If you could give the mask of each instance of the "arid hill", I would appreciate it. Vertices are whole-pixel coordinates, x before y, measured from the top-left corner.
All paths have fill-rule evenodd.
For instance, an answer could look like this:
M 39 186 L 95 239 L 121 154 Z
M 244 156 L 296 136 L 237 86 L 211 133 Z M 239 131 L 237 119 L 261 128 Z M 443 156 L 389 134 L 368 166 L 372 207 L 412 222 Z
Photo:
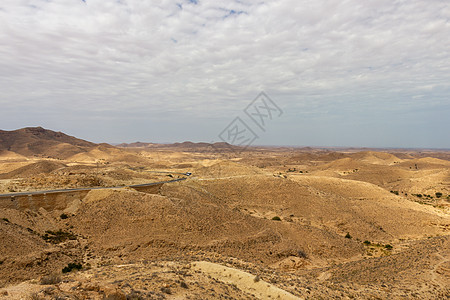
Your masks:
M 19 168 L 14 170 L 7 173 L 0 174 L 0 179 L 9 179 L 26 177 L 35 176 L 41 174 L 47 174 L 55 170 L 67 167 L 68 166 L 59 162 L 49 161 L 39 161 L 41 162 L 32 163 Z
M 190 142 L 162 145 L 139 143 L 115 147 L 105 144 L 94 144 L 40 128 L 28 129 L 2 135 L 0 155 L 0 192 L 0 225 L 0 299 L 296 299 L 447 299 L 450 294 L 450 167 L 446 153 L 433 152 L 433 157 L 425 157 L 418 151 L 375 151 L 371 149 L 346 149 L 341 151 L 307 148 L 250 147 L 243 151 L 236 151 L 223 144 L 194 143 Z M 90 190 L 33 194 L 27 192 L 62 188 L 90 188 Z M 151 186 L 135 187 L 145 183 L 157 183 Z
M 5 160 L 17 160 L 35 158 L 46 158 L 62 160 L 73 162 L 93 163 L 99 161 L 120 161 L 130 163 L 141 163 L 147 159 L 139 157 L 134 153 L 124 151 L 121 149 L 105 143 L 97 144 L 73 137 L 60 132 L 57 132 L 39 127 L 30 127 L 12 131 L 0 131 L 0 159 Z
M 12 131 L 4 131 L 0 130 L 0 151 L 7 151 L 16 153 L 25 156 L 30 156 L 37 155 L 63 159 L 85 151 L 95 146 L 96 144 L 67 135 L 61 132 L 57 132 L 45 129 L 41 127 L 30 127 Z

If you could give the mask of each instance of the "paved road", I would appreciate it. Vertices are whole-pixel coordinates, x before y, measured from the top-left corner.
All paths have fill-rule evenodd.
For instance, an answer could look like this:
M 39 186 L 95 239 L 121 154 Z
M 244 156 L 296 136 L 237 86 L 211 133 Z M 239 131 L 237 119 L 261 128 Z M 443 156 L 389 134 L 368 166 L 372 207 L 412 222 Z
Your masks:
M 105 187 L 82 188 L 62 189 L 49 190 L 39 191 L 34 191 L 14 193 L 2 194 L 0 194 L 0 198 L 7 198 L 20 196 L 37 195 L 49 194 L 58 193 L 66 193 L 80 191 L 86 191 L 104 189 L 112 189 L 128 187 L 134 188 L 141 187 L 151 186 L 161 184 L 182 181 L 187 179 L 185 178 L 179 178 L 177 179 L 165 181 L 148 183 L 144 184 L 132 185 L 127 186 Z
M 145 169 L 143 170 L 135 168 L 130 168 L 131 170 L 141 172 L 153 173 L 168 174 L 174 174 L 188 176 L 190 175 L 186 175 L 189 173 L 174 172 L 162 171 L 157 171 L 145 170 Z

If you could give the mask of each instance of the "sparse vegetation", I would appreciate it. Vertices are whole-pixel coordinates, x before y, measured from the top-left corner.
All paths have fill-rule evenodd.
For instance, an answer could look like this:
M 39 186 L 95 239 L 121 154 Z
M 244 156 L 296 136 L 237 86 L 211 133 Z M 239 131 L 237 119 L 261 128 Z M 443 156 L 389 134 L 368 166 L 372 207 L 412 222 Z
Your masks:
M 272 220 L 277 221 L 281 221 L 281 218 L 278 216 L 274 216 L 272 219 Z
M 2 220 L 8 223 L 10 222 L 8 218 L 2 218 Z
M 39 293 L 35 292 L 33 293 L 29 296 L 29 299 L 32 300 L 39 300 L 44 299 L 40 297 Z
M 440 192 L 436 192 L 435 195 L 437 198 L 440 198 L 444 195 Z
M 308 257 L 306 253 L 307 252 L 305 252 L 302 250 L 298 250 L 297 253 L 297 257 L 301 258 L 305 258 L 306 259 Z
M 63 213 L 60 215 L 61 220 L 62 219 L 67 219 L 69 216 L 67 214 Z
M 72 271 L 73 270 L 80 270 L 82 269 L 82 265 L 79 263 L 73 262 L 75 263 L 70 263 L 65 267 L 62 269 L 62 273 L 67 273 Z
M 63 242 L 67 240 L 76 240 L 76 236 L 72 233 L 68 232 L 65 232 L 61 230 L 57 230 L 59 231 L 46 231 L 44 235 L 42 237 L 45 241 L 50 242 L 56 244 Z
M 40 284 L 43 285 L 48 285 L 60 283 L 62 281 L 61 276 L 60 276 L 57 274 L 51 274 L 49 275 L 43 276 L 40 281 Z
M 168 287 L 161 287 L 160 291 L 161 289 L 161 293 L 162 292 L 169 295 L 172 294 L 171 289 Z
M 399 195 L 399 192 L 397 191 L 393 191 L 391 190 L 390 192 L 396 195 Z
M 133 290 L 130 294 L 126 295 L 126 299 L 129 300 L 144 300 L 145 298 L 136 291 Z M 120 299 L 124 299 L 118 295 L 115 299 L 119 300 Z
M 348 233 L 345 235 L 345 238 L 350 239 L 353 237 Z

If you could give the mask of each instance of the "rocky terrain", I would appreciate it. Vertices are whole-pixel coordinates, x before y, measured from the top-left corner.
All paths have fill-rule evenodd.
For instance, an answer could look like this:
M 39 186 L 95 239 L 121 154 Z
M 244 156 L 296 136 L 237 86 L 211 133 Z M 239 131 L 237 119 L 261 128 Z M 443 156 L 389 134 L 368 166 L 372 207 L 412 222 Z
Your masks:
M 7 195 L 0 198 L 0 299 L 447 299 L 450 294 L 450 163 L 446 152 L 429 152 L 409 150 L 378 151 L 278 148 L 250 148 L 243 150 L 216 145 L 221 151 L 206 143 L 181 143 L 169 145 L 138 143 L 116 147 L 91 143 L 39 128 L 0 133 L 0 194 L 58 188 L 98 187 L 92 191 L 26 196 Z M 151 188 L 105 188 L 178 179 L 186 180 L 156 185 Z

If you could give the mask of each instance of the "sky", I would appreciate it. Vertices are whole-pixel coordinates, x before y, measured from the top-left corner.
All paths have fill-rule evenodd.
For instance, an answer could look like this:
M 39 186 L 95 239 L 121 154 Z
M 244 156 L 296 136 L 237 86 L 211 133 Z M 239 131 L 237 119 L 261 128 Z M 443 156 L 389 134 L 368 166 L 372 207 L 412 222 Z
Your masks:
M 11 130 L 29 126 L 40 126 L 95 142 L 170 142 L 195 141 L 214 142 L 229 141 L 230 133 L 252 133 L 251 144 L 260 145 L 450 148 L 450 2 L 446 0 L 310 0 L 257 1 L 237 0 L 223 1 L 197 0 L 157 1 L 137 0 L 1 0 L 0 5 L 0 130 Z M 258 126 L 258 120 L 264 121 L 264 126 Z M 234 139 L 235 143 L 248 139 Z

